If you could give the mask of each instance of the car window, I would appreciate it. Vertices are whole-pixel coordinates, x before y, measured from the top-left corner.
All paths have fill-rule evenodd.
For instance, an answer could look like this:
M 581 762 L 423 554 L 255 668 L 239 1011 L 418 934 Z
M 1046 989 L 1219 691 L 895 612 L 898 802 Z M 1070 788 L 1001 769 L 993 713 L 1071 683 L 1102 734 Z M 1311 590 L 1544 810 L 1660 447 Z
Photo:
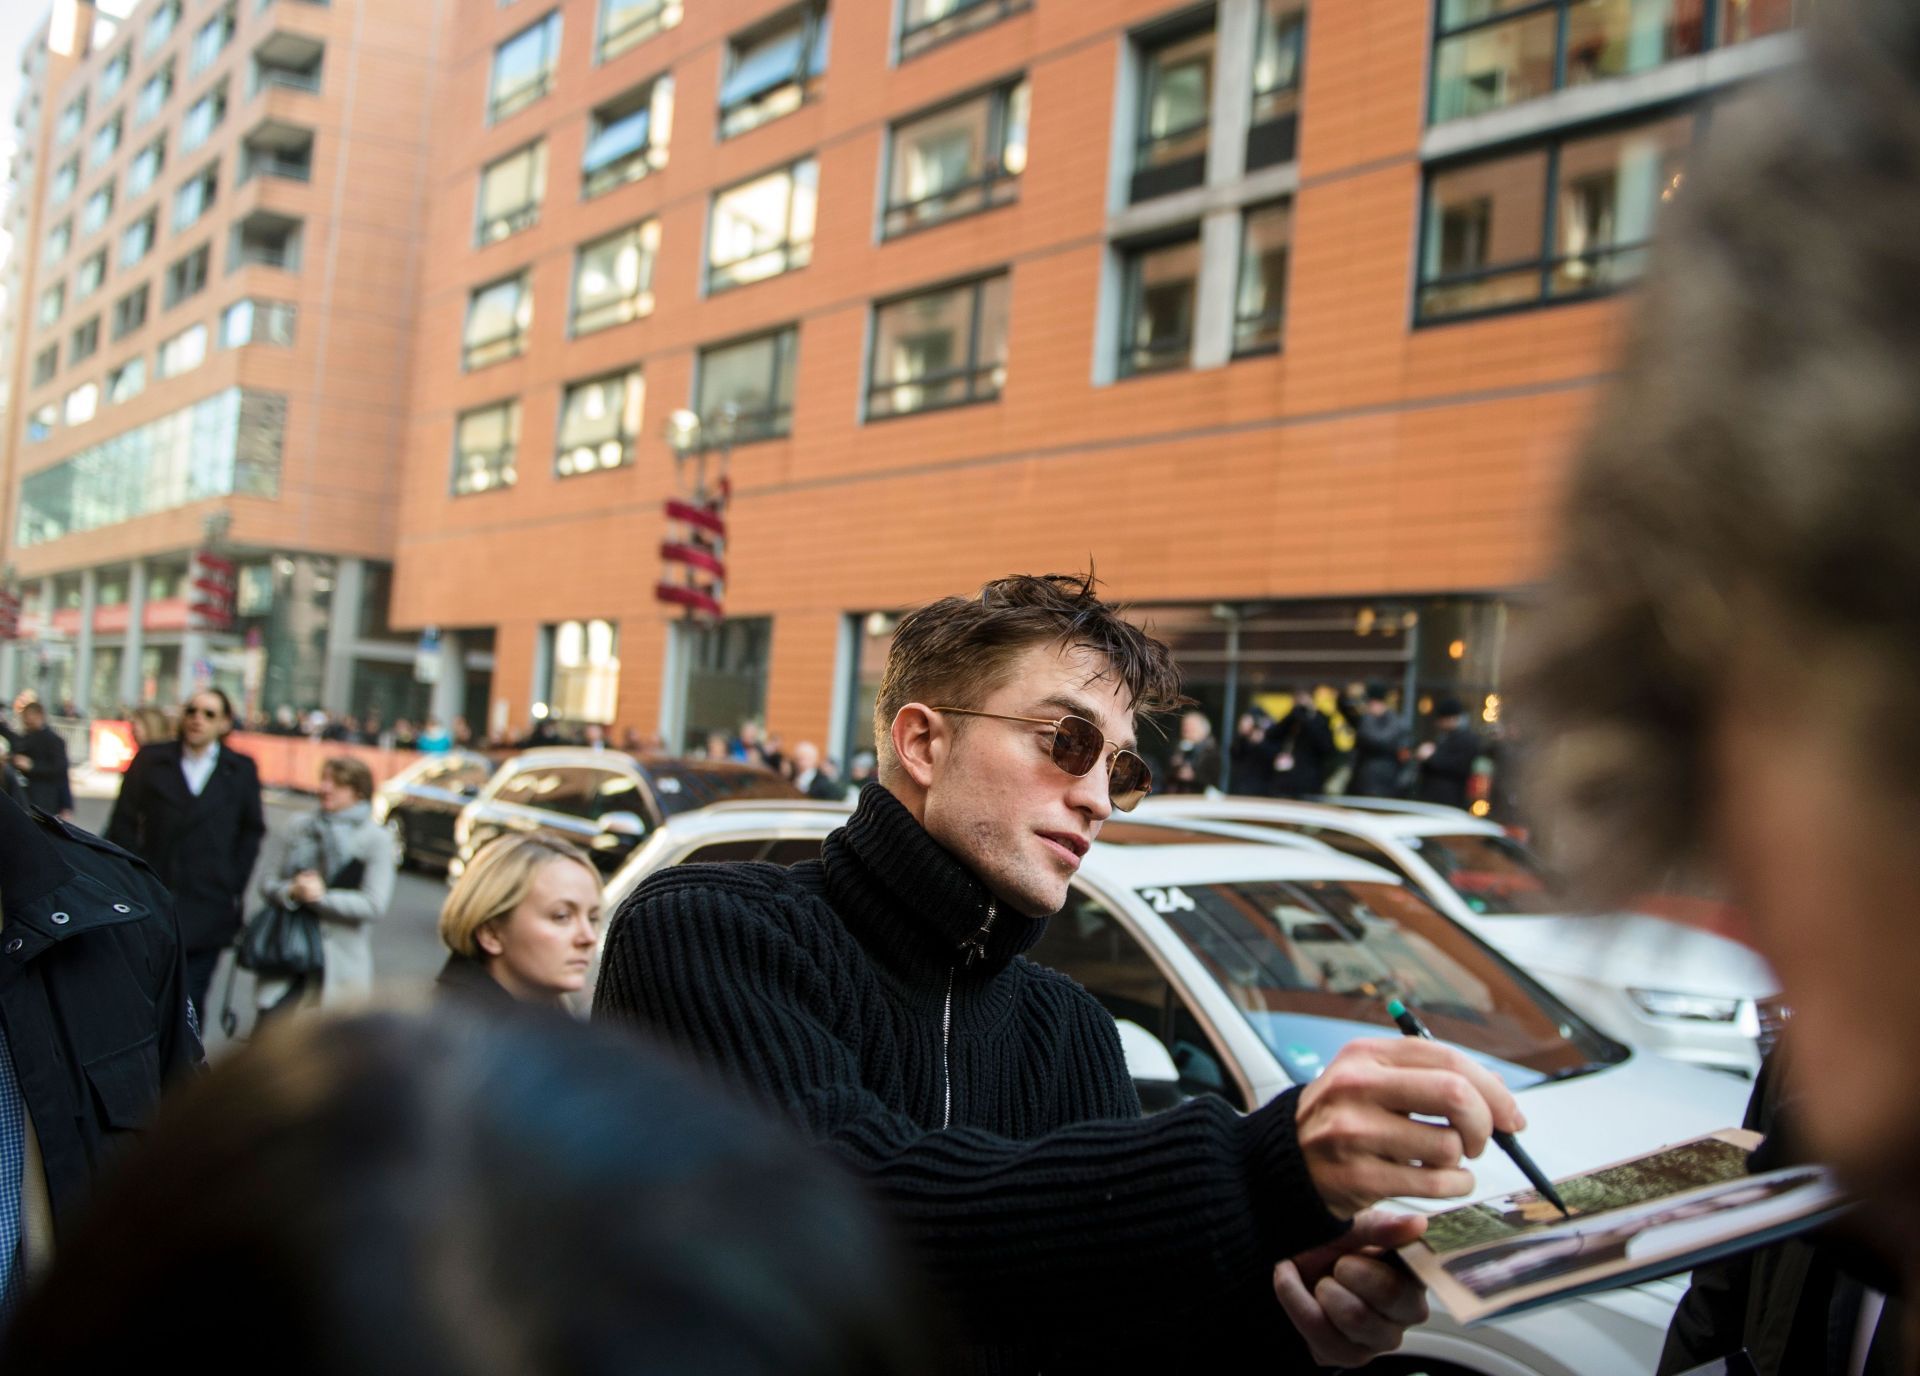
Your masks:
M 1099 899 L 1075 887 L 1064 910 L 1049 921 L 1039 942 L 1027 954 L 1029 959 L 1070 976 L 1088 990 L 1114 1018 L 1132 1021 L 1163 1041 L 1180 1073 L 1180 1087 L 1185 1095 L 1214 1094 L 1244 1111 L 1249 1106 L 1201 1025 L 1141 944 Z
M 1558 906 L 1547 877 L 1533 856 L 1510 837 L 1494 833 L 1408 837 L 1405 843 L 1417 852 L 1475 913 L 1491 915 L 1550 912 Z
M 497 795 L 503 801 L 588 819 L 596 818 L 608 812 L 625 810 L 640 811 L 639 802 L 632 777 L 612 771 L 580 767 L 563 766 L 531 770 L 510 780 Z
M 672 815 L 689 811 L 717 802 L 765 799 L 798 799 L 804 796 L 791 782 L 768 770 L 746 765 L 649 759 L 645 765 L 663 814 Z
M 467 760 L 455 765 L 449 778 L 441 786 L 457 791 L 466 790 L 477 791 L 485 785 L 492 773 L 491 766 L 483 760 Z
M 1243 881 L 1141 889 L 1141 895 L 1187 944 L 1296 1083 L 1312 1080 L 1345 1043 L 1360 1035 L 1399 1035 L 1384 1007 L 1389 997 L 1400 997 L 1426 1020 L 1435 1036 L 1475 1056 L 1516 1088 L 1623 1060 L 1628 1052 L 1589 1027 L 1570 1010 L 1414 893 L 1395 883 Z
M 736 861 L 756 861 L 785 866 L 820 858 L 822 844 L 821 838 L 785 838 L 773 839 L 734 840 L 708 843 L 689 852 L 680 863 L 714 863 Z
M 1346 855 L 1380 866 L 1411 883 L 1411 878 L 1404 869 L 1384 847 L 1370 840 L 1352 833 L 1318 826 L 1302 827 L 1301 833 L 1319 841 Z
M 822 838 L 786 838 L 772 843 L 763 859 L 770 863 L 785 867 L 820 858 L 822 851 Z
M 416 786 L 420 786 L 444 789 L 451 787 L 450 778 L 457 766 L 451 761 L 437 761 L 424 769 L 414 777 L 413 782 Z
M 1153 823 L 1110 820 L 1103 824 L 1098 838 L 1101 843 L 1126 846 L 1164 845 L 1219 844 L 1230 839 L 1215 833 Z

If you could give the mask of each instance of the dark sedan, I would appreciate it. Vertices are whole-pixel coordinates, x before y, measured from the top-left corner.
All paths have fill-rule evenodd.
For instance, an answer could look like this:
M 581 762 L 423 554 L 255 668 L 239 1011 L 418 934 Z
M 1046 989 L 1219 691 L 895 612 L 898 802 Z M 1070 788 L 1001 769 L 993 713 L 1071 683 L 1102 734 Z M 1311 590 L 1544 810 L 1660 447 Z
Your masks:
M 567 839 L 584 848 L 604 874 L 612 874 L 631 851 L 669 816 L 722 801 L 802 798 L 803 794 L 788 781 L 763 768 L 738 763 L 683 759 L 661 755 L 637 757 L 613 750 L 576 747 L 532 749 L 508 760 L 461 814 L 456 830 L 457 851 L 448 869 L 455 878 L 474 853 L 494 837 L 514 832 L 539 832 Z
M 455 826 L 461 811 L 478 796 L 497 768 L 494 761 L 476 753 L 457 751 L 425 756 L 380 786 L 373 801 L 375 819 L 384 822 L 393 836 L 402 864 L 445 868 L 456 857 Z

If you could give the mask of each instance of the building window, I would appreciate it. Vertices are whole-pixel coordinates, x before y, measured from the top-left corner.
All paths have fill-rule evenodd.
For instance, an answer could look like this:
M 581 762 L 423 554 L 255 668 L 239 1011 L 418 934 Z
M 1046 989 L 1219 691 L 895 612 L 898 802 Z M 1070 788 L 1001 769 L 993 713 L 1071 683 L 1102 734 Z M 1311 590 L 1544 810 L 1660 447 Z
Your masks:
M 112 100 L 123 87 L 131 69 L 131 53 L 124 48 L 104 65 L 100 78 L 98 94 L 100 102 L 104 104 Z
M 63 422 L 68 426 L 76 426 L 90 421 L 97 414 L 100 396 L 100 389 L 98 383 L 88 382 L 69 391 L 63 401 Z
M 1291 204 L 1285 202 L 1247 210 L 1243 215 L 1241 249 L 1236 295 L 1234 354 L 1238 356 L 1279 350 L 1282 341 L 1291 230 Z
M 797 328 L 791 326 L 770 334 L 702 349 L 699 358 L 694 408 L 706 426 L 727 434 L 726 420 L 731 420 L 731 439 L 745 441 L 782 436 L 790 432 L 797 348 Z
M 130 197 L 137 196 L 149 189 L 164 166 L 166 146 L 164 134 L 146 146 L 133 158 L 127 173 L 127 189 Z
M 277 394 L 229 389 L 145 425 L 119 433 L 21 481 L 15 541 L 24 547 L 225 495 L 277 496 L 287 401 Z M 165 600 L 167 579 L 149 578 L 149 601 Z
M 144 355 L 135 355 L 117 367 L 109 370 L 106 381 L 106 400 L 108 405 L 116 405 L 131 399 L 144 391 L 146 384 L 146 364 Z
M 1003 273 L 983 280 L 932 291 L 877 306 L 874 316 L 867 412 L 871 419 L 998 399 L 1005 384 L 1010 278 Z
M 147 214 L 129 224 L 123 231 L 120 240 L 120 263 L 123 269 L 133 267 L 143 260 L 154 246 L 156 234 L 156 215 L 150 210 Z
M 525 108 L 546 94 L 551 89 L 560 49 L 563 22 L 559 11 L 555 10 L 501 44 L 495 51 L 491 75 L 488 112 L 489 122 L 498 122 Z
M 148 24 L 143 41 L 144 55 L 151 56 L 172 36 L 181 14 L 180 0 L 167 0 L 154 13 Z
M 1707 43 L 1706 17 L 1710 0 L 1547 0 L 1522 7 L 1477 0 L 1441 0 L 1435 37 L 1431 118 L 1436 123 L 1481 114 L 1542 96 L 1560 89 L 1643 72 L 1704 50 Z M 1758 6 L 1728 5 L 1729 11 L 1791 11 L 1791 4 L 1762 1 Z
M 1678 192 L 1694 125 L 1693 114 L 1679 114 L 1645 124 L 1559 140 L 1554 144 L 1431 170 L 1427 180 L 1417 318 L 1424 322 L 1531 304 L 1603 294 L 1634 281 L 1644 270 L 1654 219 L 1661 204 Z
M 68 356 L 69 366 L 76 365 L 90 358 L 98 351 L 100 340 L 100 321 L 97 315 L 75 327 L 71 337 Z
M 33 410 L 29 415 L 26 430 L 26 439 L 31 442 L 43 441 L 50 436 L 59 423 L 59 408 L 57 403 L 49 402 Z
M 632 463 L 644 405 L 644 382 L 641 370 L 632 370 L 567 386 L 563 394 L 555 468 L 558 476 L 569 477 L 623 466 Z
M 51 381 L 58 371 L 59 357 L 59 347 L 57 343 L 48 346 L 34 356 L 31 385 L 35 387 L 42 386 Z
M 707 285 L 709 292 L 758 281 L 806 266 L 810 259 L 817 204 L 817 162 L 811 158 L 720 192 L 714 198 L 709 243 Z
M 453 495 L 468 495 L 513 486 L 517 480 L 516 464 L 520 425 L 520 403 L 515 400 L 495 404 L 461 414 L 456 425 L 453 485 Z
M 119 149 L 123 130 L 123 115 L 116 112 L 113 117 L 99 127 L 91 138 L 89 148 L 90 166 L 98 167 L 108 162 Z
M 829 25 L 824 3 L 811 3 L 730 39 L 726 50 L 725 76 L 720 89 L 720 137 L 729 138 L 796 110 L 813 95 L 826 66 Z
M 150 291 L 150 286 L 144 283 L 115 302 L 112 314 L 112 337 L 117 341 L 143 326 L 148 318 Z
M 160 344 L 157 354 L 155 372 L 159 379 L 173 378 L 196 368 L 205 360 L 207 346 L 207 327 L 197 323 Z
M 112 213 L 115 199 L 114 183 L 109 180 L 92 193 L 84 204 L 81 219 L 82 233 L 90 234 L 96 232 L 105 226 Z
M 65 257 L 71 247 L 72 235 L 71 221 L 61 221 L 48 233 L 43 249 L 43 260 L 46 266 L 52 267 Z
M 303 240 L 303 220 L 260 209 L 232 227 L 229 250 L 230 271 L 245 266 L 260 266 L 295 272 L 299 271 Z
M 195 35 L 191 50 L 190 71 L 195 74 L 205 71 L 218 57 L 232 39 L 235 29 L 235 11 L 231 3 L 200 27 Z
M 174 63 L 168 62 L 152 74 L 142 85 L 136 97 L 132 113 L 133 122 L 137 126 L 145 123 L 156 117 L 165 106 L 172 93 L 174 77 Z
M 1718 40 L 1728 43 L 1745 41 L 1800 26 L 1804 21 L 1804 11 L 1808 8 L 1807 0 L 1720 0 L 1717 30 Z
M 683 7 L 680 0 L 599 0 L 598 33 L 596 44 L 597 61 L 604 62 L 648 38 L 681 22 Z
M 255 344 L 291 347 L 294 342 L 295 307 L 290 303 L 243 298 L 229 305 L 222 314 L 220 325 L 220 347 L 235 348 Z
M 900 58 L 905 61 L 947 40 L 991 24 L 1027 6 L 1030 0 L 904 0 L 900 41 Z
M 1015 200 L 1026 164 L 1030 100 L 1030 85 L 1024 78 L 895 126 L 891 134 L 888 196 L 884 224 L 888 236 Z
M 88 106 L 86 94 L 82 92 L 64 108 L 56 129 L 55 140 L 57 144 L 64 144 L 78 137 L 84 127 Z
M 1215 37 L 1209 12 L 1206 29 L 1157 37 L 1141 45 L 1142 93 L 1131 197 L 1136 202 L 1203 184 L 1209 134 Z
M 189 152 L 203 145 L 225 118 L 227 107 L 227 85 L 223 81 L 188 108 L 181 122 L 179 147 L 182 152 Z
M 1127 250 L 1124 261 L 1124 310 L 1119 370 L 1125 376 L 1186 367 L 1191 351 L 1201 254 L 1197 233 L 1182 238 Z
M 1248 135 L 1246 165 L 1248 170 L 1292 161 L 1296 154 L 1300 89 L 1306 17 L 1300 0 L 1264 0 L 1258 14 L 1259 29 L 1256 41 L 1251 122 Z
M 532 320 L 533 303 L 528 276 L 525 272 L 478 289 L 471 294 L 463 338 L 463 366 L 470 370 L 516 357 L 525 351 Z
M 107 249 L 101 248 L 83 260 L 76 271 L 74 282 L 74 293 L 76 302 L 86 299 L 99 289 L 104 281 L 107 268 Z
M 62 204 L 71 196 L 77 185 L 79 170 L 77 158 L 70 158 L 57 168 L 49 188 L 49 202 L 55 205 Z
M 545 188 L 546 154 L 544 141 L 516 151 L 486 166 L 480 175 L 475 240 L 480 245 L 496 242 L 537 224 Z
M 218 160 L 208 165 L 199 173 L 179 187 L 174 194 L 172 227 L 176 232 L 186 230 L 196 223 L 215 202 L 218 190 Z
M 634 88 L 592 111 L 583 158 L 583 197 L 592 198 L 665 167 L 673 112 L 673 86 L 671 76 L 662 76 Z
M 37 314 L 38 323 L 42 326 L 49 326 L 56 322 L 64 309 L 65 299 L 65 284 L 57 282 L 45 289 L 40 295 Z
M 628 322 L 650 313 L 654 304 L 651 283 L 660 240 L 659 222 L 651 220 L 582 246 L 575 262 L 571 332 L 577 336 Z
M 618 628 L 607 620 L 568 621 L 542 628 L 547 642 L 543 657 L 549 669 L 545 697 L 551 716 L 562 721 L 610 724 L 615 720 L 619 680 Z
M 204 245 L 169 266 L 166 274 L 163 308 L 170 308 L 204 290 L 207 284 L 210 260 L 210 246 Z

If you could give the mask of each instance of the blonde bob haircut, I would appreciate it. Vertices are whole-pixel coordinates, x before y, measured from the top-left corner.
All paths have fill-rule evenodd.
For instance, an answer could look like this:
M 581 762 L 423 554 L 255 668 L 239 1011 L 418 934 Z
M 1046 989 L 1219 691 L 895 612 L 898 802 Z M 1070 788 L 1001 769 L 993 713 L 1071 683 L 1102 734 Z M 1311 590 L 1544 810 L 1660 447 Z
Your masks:
M 565 841 L 533 834 L 500 837 L 484 846 L 469 863 L 450 892 L 439 917 L 439 933 L 444 946 L 457 955 L 474 959 L 483 958 L 475 935 L 487 924 L 505 919 L 529 896 L 540 870 L 553 861 L 568 861 L 579 864 L 593 877 L 597 893 L 601 886 L 600 875 L 584 852 Z

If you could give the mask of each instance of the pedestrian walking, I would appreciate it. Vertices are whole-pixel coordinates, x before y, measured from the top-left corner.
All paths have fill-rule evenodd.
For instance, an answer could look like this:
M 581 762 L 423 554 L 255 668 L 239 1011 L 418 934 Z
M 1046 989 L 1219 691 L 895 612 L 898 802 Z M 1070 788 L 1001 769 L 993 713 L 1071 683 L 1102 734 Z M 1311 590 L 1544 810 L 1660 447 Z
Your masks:
M 1911 843 L 1920 809 L 1920 741 L 1911 704 L 1920 620 L 1920 235 L 1920 8 L 1903 0 L 1840 0 L 1820 7 L 1795 64 L 1722 107 L 1661 224 L 1624 356 L 1569 472 L 1551 570 L 1508 699 L 1524 706 L 1529 772 L 1558 873 L 1588 904 L 1614 906 L 1683 874 L 1717 880 L 1781 982 L 1794 1019 L 1783 1043 L 1804 1150 L 1837 1170 L 1913 1296 L 1920 1285 L 1920 929 L 1920 854 Z M 1854 1372 L 1870 1368 L 1875 1354 L 1837 1308 L 1828 1331 Z
M 1391 709 L 1389 689 L 1383 684 L 1352 685 L 1339 710 L 1351 724 L 1355 735 L 1354 764 L 1346 792 L 1352 796 L 1390 798 L 1402 796 L 1401 776 L 1412 757 L 1412 734 L 1399 714 Z
M 178 738 L 141 747 L 127 769 L 107 824 L 105 838 L 143 858 L 172 894 L 186 954 L 188 993 L 203 1013 L 214 967 L 240 928 L 244 898 L 266 830 L 261 788 L 254 760 L 224 744 L 234 720 L 230 701 L 222 690 L 208 689 L 194 694 L 182 710 Z
M 439 916 L 439 934 L 451 955 L 435 981 L 440 997 L 498 1007 L 517 1002 L 562 1006 L 564 998 L 583 989 L 601 938 L 602 890 L 599 874 L 586 854 L 564 841 L 533 834 L 502 836 L 481 848 L 453 886 Z
M 1424 1220 L 1360 1212 L 1387 1195 L 1457 1196 L 1472 1186 L 1455 1161 L 1482 1148 L 1492 1124 L 1519 1126 L 1518 1106 L 1493 1075 L 1450 1048 L 1419 1040 L 1366 1038 L 1343 1050 L 1314 1082 L 1244 1116 L 1210 1095 L 1143 1118 L 1111 1015 L 1079 985 L 1020 959 L 1067 900 L 1071 876 L 1112 810 L 1133 808 L 1152 783 L 1135 745 L 1135 716 L 1184 706 L 1169 651 L 1098 597 L 1091 577 L 1004 577 L 969 598 L 944 598 L 901 619 L 890 646 L 873 718 L 881 765 L 848 824 L 826 839 L 822 860 L 793 866 L 687 865 L 657 873 L 625 903 L 609 928 L 594 1014 L 662 1036 L 784 1114 L 864 1179 L 952 1305 L 959 1329 L 947 1370 L 1013 1372 L 1119 1366 L 1175 1370 L 1256 1355 L 1268 1370 L 1363 1364 L 1426 1314 L 1412 1278 L 1365 1250 L 1418 1237 Z M 1406 1113 L 1451 1115 L 1453 1130 L 1414 1123 Z
M 33 815 L 0 798 L 0 933 L 8 965 L 0 984 L 0 1330 L 4 1330 L 30 1275 L 41 1272 L 81 1217 L 97 1173 L 135 1140 L 166 1082 L 203 1061 L 187 998 L 183 954 L 169 896 L 148 867 L 104 840 L 42 813 Z
M 1303 686 L 1292 690 L 1293 708 L 1269 728 L 1266 745 L 1272 754 L 1272 775 L 1268 795 L 1293 799 L 1324 794 L 1328 775 L 1338 755 L 1330 724 L 1315 703 L 1311 690 Z
M 911 1376 L 926 1371 L 928 1333 L 909 1271 L 856 1186 L 799 1140 L 631 1036 L 548 1017 L 496 1018 L 444 1007 L 427 1016 L 388 1013 L 294 1021 L 243 1047 L 166 1107 L 152 1133 L 59 1253 L 0 1351 L 0 1370 L 44 1376 L 95 1376 L 193 1357 L 202 1368 L 335 1376 Z
M 1469 806 L 1469 786 L 1476 762 L 1482 751 L 1481 739 L 1466 723 L 1464 706 L 1457 697 L 1447 696 L 1435 704 L 1434 716 L 1435 738 L 1417 747 L 1418 774 L 1415 795 L 1418 800 L 1463 809 Z
M 319 775 L 319 808 L 295 826 L 278 864 L 266 868 L 258 888 L 262 901 L 286 908 L 305 907 L 318 920 L 325 966 L 317 979 L 262 979 L 256 989 L 256 1003 L 263 1016 L 300 1006 L 338 1008 L 364 1003 L 374 992 L 370 925 L 384 916 L 392 900 L 399 861 L 391 832 L 372 818 L 370 801 L 374 788 L 371 772 L 363 762 L 347 755 L 326 759 Z
M 70 820 L 73 814 L 69 759 L 65 740 L 49 725 L 45 707 L 37 701 L 27 701 L 20 709 L 21 731 L 14 748 L 12 764 L 22 777 L 27 803 L 45 812 Z
M 1209 720 L 1203 711 L 1191 710 L 1182 715 L 1179 740 L 1169 763 L 1169 778 L 1163 792 L 1170 794 L 1199 794 L 1219 785 L 1220 777 L 1220 757 Z

